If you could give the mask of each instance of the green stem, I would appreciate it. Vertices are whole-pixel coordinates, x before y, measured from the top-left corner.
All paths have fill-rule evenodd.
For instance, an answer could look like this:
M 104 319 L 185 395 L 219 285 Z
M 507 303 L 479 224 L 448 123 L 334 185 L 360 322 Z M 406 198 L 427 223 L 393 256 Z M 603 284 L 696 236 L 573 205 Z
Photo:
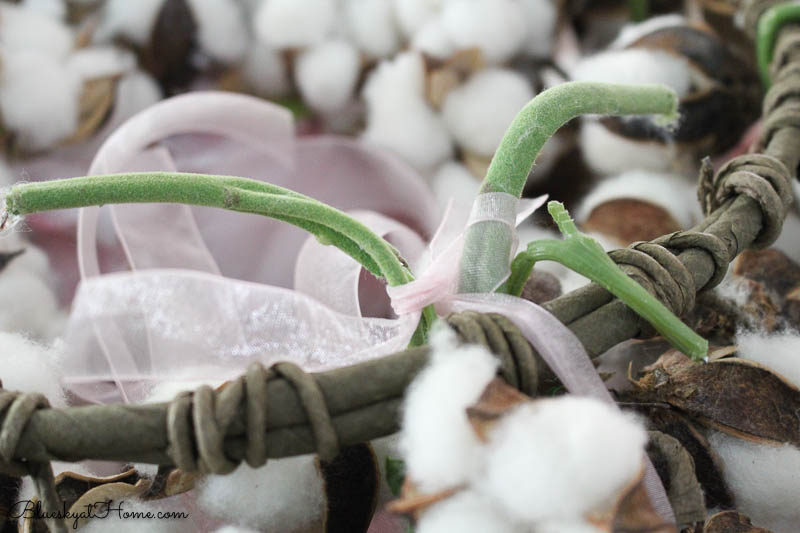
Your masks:
M 337 209 L 293 191 L 263 182 L 239 177 L 178 173 L 153 172 L 94 176 L 23 184 L 12 187 L 5 197 L 7 211 L 12 215 L 23 215 L 43 211 L 123 203 L 175 203 L 213 207 L 268 216 L 301 227 L 316 236 L 321 242 L 334 245 L 352 257 L 377 277 L 384 279 L 391 287 L 412 281 L 413 277 L 396 249 L 361 223 Z M 427 330 L 435 318 L 435 312 L 430 308 L 423 311 L 423 316 L 413 342 L 415 344 L 424 342 Z
M 770 65 L 778 32 L 787 23 L 800 21 L 800 4 L 796 1 L 789 1 L 772 6 L 763 12 L 759 18 L 756 33 L 756 51 L 759 69 L 764 87 L 769 88 L 771 84 Z
M 649 0 L 627 0 L 628 10 L 632 21 L 639 22 L 648 18 L 649 14 Z
M 539 94 L 520 111 L 505 134 L 492 160 L 479 193 L 502 192 L 521 197 L 528 176 L 543 145 L 559 128 L 572 119 L 584 114 L 623 115 L 650 114 L 662 115 L 658 121 L 667 124 L 677 119 L 678 98 L 674 91 L 663 85 L 626 85 L 590 82 L 571 82 L 556 86 Z M 477 224 L 467 230 L 461 264 L 460 292 L 489 292 L 497 280 L 492 276 L 470 276 L 476 264 L 493 272 L 507 271 L 512 242 L 511 236 L 505 237 L 500 223 L 493 223 L 498 227 L 487 230 L 499 236 L 487 238 L 485 225 L 479 232 Z
M 529 244 L 527 250 L 518 254 L 512 264 L 512 273 L 506 285 L 500 290 L 519 297 L 525 282 L 528 278 L 535 263 L 544 260 L 552 260 L 560 263 L 592 280 L 616 296 L 645 319 L 675 347 L 695 360 L 699 360 L 707 355 L 708 343 L 682 322 L 657 299 L 621 270 L 608 256 L 601 246 L 595 240 L 579 231 L 562 204 L 558 202 L 548 202 L 548 209 L 565 238 L 563 241 L 534 241 Z

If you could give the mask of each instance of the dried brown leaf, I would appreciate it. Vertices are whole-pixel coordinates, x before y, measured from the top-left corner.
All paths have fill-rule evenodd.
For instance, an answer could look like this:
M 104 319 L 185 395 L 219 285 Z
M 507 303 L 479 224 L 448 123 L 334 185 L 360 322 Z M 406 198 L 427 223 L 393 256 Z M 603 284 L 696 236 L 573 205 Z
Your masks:
M 478 438 L 484 442 L 488 442 L 488 434 L 497 422 L 509 411 L 521 404 L 531 401 L 531 398 L 515 389 L 499 378 L 495 378 L 486 387 L 476 404 L 467 408 L 468 419 Z
M 696 477 L 694 461 L 688 452 L 677 439 L 658 431 L 649 431 L 650 443 L 649 448 L 656 451 L 654 463 L 662 479 L 678 523 L 685 524 L 702 522 L 706 515 L 706 508 L 703 491 Z
M 705 533 L 773 533 L 769 530 L 752 525 L 749 518 L 735 511 L 725 511 L 713 515 L 707 522 L 703 531 Z

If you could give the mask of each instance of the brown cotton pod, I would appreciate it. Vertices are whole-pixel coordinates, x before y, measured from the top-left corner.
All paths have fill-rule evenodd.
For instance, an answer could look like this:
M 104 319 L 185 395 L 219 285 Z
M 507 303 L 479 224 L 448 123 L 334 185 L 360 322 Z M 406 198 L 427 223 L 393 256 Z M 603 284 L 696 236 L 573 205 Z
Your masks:
M 737 259 L 734 265 L 733 272 L 738 275 L 763 285 L 774 295 L 780 310 L 781 316 L 791 325 L 796 327 L 800 326 L 800 266 L 780 250 L 773 249 L 765 250 L 745 250 Z
M 717 513 L 708 519 L 702 533 L 772 533 L 770 530 L 754 526 L 748 517 L 736 511 L 730 510 Z
M 694 463 L 691 456 L 678 440 L 668 435 L 658 431 L 648 431 L 649 441 L 647 451 L 661 479 L 674 512 L 678 524 L 691 524 L 700 523 L 706 518 L 706 506 L 702 489 L 696 476 Z
M 128 468 L 125 471 L 115 475 L 104 477 L 89 476 L 72 472 L 65 472 L 61 473 L 55 477 L 55 485 L 57 494 L 67 508 L 74 506 L 76 502 L 88 492 L 98 487 L 108 484 L 126 484 L 132 486 L 144 486 L 140 483 L 146 483 L 149 487 L 149 482 L 143 479 L 138 473 L 135 468 Z M 142 489 L 142 493 L 146 489 Z
M 114 105 L 118 76 L 111 76 L 89 80 L 84 83 L 79 102 L 79 109 L 78 126 L 74 133 L 63 142 L 63 144 L 79 143 L 87 139 L 97 132 L 110 115 Z
M 676 128 L 668 134 L 660 127 L 647 118 L 605 118 L 601 121 L 614 133 L 639 141 L 675 141 L 687 149 L 694 151 L 721 153 L 735 144 L 746 130 L 759 117 L 761 104 L 761 91 L 756 72 L 751 66 L 729 51 L 724 42 L 707 29 L 685 25 L 677 25 L 652 31 L 633 42 L 626 48 L 643 48 L 665 52 L 687 60 L 696 82 L 694 89 L 682 97 L 679 106 L 680 120 Z
M 324 532 L 329 533 L 358 533 L 367 531 L 377 505 L 380 482 L 380 472 L 375 454 L 369 444 L 361 444 L 353 446 L 344 447 L 336 458 L 329 462 L 321 462 L 321 472 L 324 480 L 327 503 L 327 511 Z
M 173 94 L 190 84 L 197 71 L 190 61 L 196 45 L 197 25 L 191 9 L 186 0 L 164 0 L 154 23 L 147 46 L 141 51 L 140 64 L 157 79 L 167 96 Z
M 684 412 L 701 423 L 738 437 L 757 442 L 800 445 L 800 390 L 783 378 L 757 363 L 737 358 L 725 358 L 705 364 L 694 363 L 681 353 L 672 352 L 647 369 L 647 373 L 634 385 L 653 400 L 666 403 Z
M 666 234 L 681 230 L 681 226 L 665 208 L 639 199 L 617 198 L 603 203 L 594 208 L 586 220 L 582 225 L 585 230 L 596 232 L 615 238 L 623 247 L 638 241 L 649 241 Z
M 505 381 L 499 378 L 494 378 L 486 387 L 476 404 L 467 408 L 467 417 L 475 433 L 481 441 L 488 442 L 491 430 L 500 420 L 507 413 L 521 404 L 532 401 L 530 397 L 509 386 Z

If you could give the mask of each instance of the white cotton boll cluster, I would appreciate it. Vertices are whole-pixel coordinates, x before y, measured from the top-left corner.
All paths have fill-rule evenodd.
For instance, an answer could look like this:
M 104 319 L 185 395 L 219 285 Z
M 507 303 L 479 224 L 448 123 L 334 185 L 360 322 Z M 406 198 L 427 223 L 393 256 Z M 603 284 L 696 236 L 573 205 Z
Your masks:
M 77 128 L 78 116 L 78 98 L 82 86 L 78 77 L 72 74 L 60 59 L 36 52 L 15 52 L 1 51 L 0 58 L 2 65 L 0 72 L 0 111 L 5 127 L 15 132 L 22 147 L 28 150 L 40 150 L 48 148 L 70 135 Z
M 226 522 L 265 531 L 301 531 L 320 520 L 325 511 L 326 503 L 323 481 L 319 473 L 314 455 L 308 455 L 270 461 L 263 467 L 254 470 L 244 463 L 231 474 L 224 476 L 209 475 L 195 489 L 199 505 L 210 515 Z
M 552 51 L 556 24 L 558 14 L 554 0 L 521 0 L 520 2 L 524 10 L 528 26 L 527 35 L 523 44 L 523 50 L 528 56 L 545 58 L 549 57 Z
M 481 463 L 482 447 L 467 418 L 466 408 L 478 400 L 487 384 L 495 377 L 497 366 L 495 358 L 483 347 L 476 345 L 458 346 L 454 332 L 443 325 L 431 334 L 432 355 L 430 363 L 413 382 L 407 393 L 403 415 L 403 432 L 400 443 L 400 448 L 406 461 L 407 473 L 422 492 L 434 492 L 460 485 L 475 475 Z
M 224 63 L 232 63 L 240 60 L 244 55 L 248 46 L 249 36 L 241 7 L 236 0 L 186 0 L 197 24 L 197 38 L 200 48 L 212 59 Z
M 337 18 L 336 3 L 332 0 L 265 0 L 256 14 L 254 21 L 255 33 L 259 39 L 278 49 L 292 48 L 309 46 L 323 41 L 334 28 Z
M 255 42 L 249 47 L 241 67 L 244 80 L 248 83 L 257 94 L 266 97 L 278 97 L 288 94 L 291 90 L 291 84 L 284 59 L 280 53 L 274 49 L 261 42 Z
M 403 33 L 407 38 L 411 38 L 429 21 L 438 15 L 442 4 L 448 0 L 394 0 L 394 10 L 399 26 Z
M 572 79 L 576 81 L 587 81 L 634 84 L 643 83 L 654 83 L 666 85 L 674 90 L 679 98 L 686 95 L 689 91 L 691 86 L 691 73 L 689 65 L 686 59 L 659 50 L 641 49 L 624 49 L 604 52 L 584 59 L 577 64 L 570 74 Z
M 67 67 L 72 74 L 76 76 L 82 81 L 111 76 L 117 76 L 132 71 L 136 68 L 136 59 L 131 52 L 109 46 L 97 46 L 77 50 L 68 57 Z
M 450 132 L 463 148 L 480 155 L 490 157 L 494 154 L 504 134 L 516 115 L 534 96 L 533 90 L 525 77 L 511 69 L 489 68 L 475 74 L 465 83 L 449 92 L 443 104 L 442 114 Z
M 455 51 L 455 46 L 447 34 L 446 30 L 440 17 L 436 17 L 423 26 L 414 36 L 411 43 L 411 47 L 436 59 L 444 60 L 452 56 Z
M 458 48 L 463 49 L 474 47 L 479 47 L 489 63 L 500 63 L 508 60 L 519 51 L 526 37 L 528 29 L 524 10 L 518 2 L 511 0 L 450 0 L 444 6 L 442 12 L 442 22 L 449 37 Z
M 717 431 L 709 437 L 710 445 L 722 461 L 724 477 L 735 498 L 737 510 L 749 517 L 754 525 L 767 528 L 775 533 L 792 533 L 797 531 L 797 526 L 800 522 L 800 508 L 797 504 L 797 496 L 800 492 L 800 449 L 788 444 L 776 446 L 753 443 Z
M 66 405 L 66 400 L 60 382 L 60 369 L 63 353 L 63 347 L 58 343 L 48 346 L 39 344 L 17 333 L 0 332 L 0 380 L 4 389 L 15 391 L 44 394 L 52 406 L 61 407 Z
M 400 48 L 400 37 L 391 0 L 345 0 L 344 11 L 349 30 L 356 45 L 370 57 L 375 58 L 381 58 L 391 56 Z
M 121 517 L 119 512 L 110 512 L 107 517 L 100 519 L 90 519 L 80 529 L 81 533 L 141 533 L 145 530 L 149 533 L 185 533 L 187 526 L 187 520 L 183 519 L 147 518 L 141 518 Z M 135 513 L 140 516 L 150 513 L 154 517 L 159 513 L 187 512 L 178 505 L 170 506 L 169 501 L 129 499 L 119 502 L 114 504 L 121 507 L 123 513 Z
M 104 5 L 100 22 L 94 37 L 95 42 L 108 42 L 116 36 L 123 36 L 138 45 L 143 45 L 149 40 L 156 18 L 165 0 L 108 0 Z
M 425 84 L 423 59 L 419 54 L 410 52 L 397 55 L 392 61 L 384 61 L 370 74 L 362 93 L 367 106 L 367 127 L 363 134 L 365 139 L 395 152 L 417 169 L 423 172 L 429 171 L 442 161 L 450 158 L 453 150 L 450 137 L 442 120 L 427 103 L 424 96 Z
M 40 12 L 3 2 L 0 6 L 0 44 L 6 53 L 27 52 L 37 52 L 52 58 L 62 58 L 68 54 L 73 47 L 74 41 L 72 31 L 62 23 Z
M 416 533 L 479 533 L 492 532 L 515 533 L 525 533 L 530 530 L 520 525 L 512 523 L 494 504 L 481 495 L 473 491 L 463 491 L 427 509 L 421 516 L 417 524 Z
M 64 20 L 67 14 L 67 7 L 64 0 L 24 0 L 20 3 L 22 7 L 28 10 L 34 11 L 53 19 L 61 21 Z
M 317 111 L 324 113 L 331 113 L 341 109 L 350 101 L 360 72 L 360 57 L 358 52 L 349 42 L 342 40 L 326 41 L 310 48 L 300 55 L 295 65 L 295 78 L 304 102 Z
M 796 332 L 781 332 L 772 334 L 761 332 L 751 332 L 745 331 L 738 334 L 736 340 L 738 348 L 738 356 L 757 362 L 771 369 L 793 383 L 796 387 L 800 387 L 800 335 Z
M 701 214 L 696 202 L 696 189 L 684 178 L 680 175 L 639 170 L 632 170 L 601 182 L 589 193 L 576 213 L 575 219 L 580 222 L 586 220 L 595 208 L 604 203 L 617 199 L 634 199 L 644 201 L 663 208 L 684 228 L 692 227 L 699 219 Z
M 584 159 L 588 166 L 597 172 L 608 175 L 618 174 L 631 169 L 644 169 L 656 171 L 669 171 L 675 166 L 681 167 L 680 162 L 676 160 L 676 147 L 670 144 L 663 145 L 656 142 L 638 142 L 613 133 L 596 121 L 590 120 L 584 120 L 580 128 L 579 141 Z
M 567 396 L 558 399 L 544 400 L 521 406 L 504 418 L 491 434 L 487 452 L 486 473 L 478 485 L 480 491 L 501 504 L 511 515 L 530 522 L 553 520 L 578 521 L 589 512 L 606 508 L 614 502 L 620 493 L 642 470 L 647 433 L 639 423 L 610 405 L 588 398 Z

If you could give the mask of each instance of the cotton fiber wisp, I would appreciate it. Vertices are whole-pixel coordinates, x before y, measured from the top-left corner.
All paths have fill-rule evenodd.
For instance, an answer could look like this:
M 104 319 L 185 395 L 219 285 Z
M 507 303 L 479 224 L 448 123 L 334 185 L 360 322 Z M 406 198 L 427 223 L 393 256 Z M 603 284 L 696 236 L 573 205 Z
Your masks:
M 796 332 L 782 332 L 771 334 L 763 332 L 752 332 L 745 331 L 738 334 L 736 340 L 736 344 L 738 348 L 738 356 L 764 365 L 793 383 L 796 387 L 800 388 L 800 335 Z
M 367 127 L 363 134 L 365 139 L 395 152 L 417 169 L 428 173 L 439 163 L 450 158 L 453 149 L 450 137 L 442 120 L 425 101 L 424 94 L 425 81 L 423 59 L 418 53 L 407 52 L 396 56 L 392 61 L 384 61 L 370 74 L 362 93 L 367 106 Z
M 515 524 L 499 509 L 495 505 L 480 494 L 472 491 L 463 491 L 451 497 L 434 505 L 422 513 L 416 528 L 416 533 L 481 533 L 492 532 L 515 533 L 526 533 L 530 530 L 519 524 Z
M 448 93 L 442 109 L 444 119 L 451 133 L 460 145 L 467 150 L 486 157 L 493 156 L 506 130 L 520 110 L 534 97 L 534 93 L 527 79 L 515 71 L 496 68 L 490 68 L 477 73 L 463 84 Z
M 476 483 L 478 490 L 501 505 L 510 515 L 526 522 L 579 521 L 589 512 L 606 508 L 614 503 L 622 490 L 638 476 L 643 467 L 646 433 L 640 424 L 611 406 L 589 398 L 566 396 L 556 399 L 538 401 L 520 406 L 504 418 L 491 434 L 486 455 L 486 470 Z
M 320 520 L 325 512 L 325 496 L 323 482 L 314 456 L 308 455 L 268 461 L 264 467 L 253 469 L 243 462 L 234 473 L 223 476 L 209 475 L 195 489 L 199 504 L 211 515 L 228 523 L 268 531 L 301 531 Z
M 5 390 L 44 394 L 52 406 L 59 407 L 66 405 L 64 393 L 60 383 L 60 366 L 62 358 L 62 347 L 59 343 L 51 346 L 38 344 L 18 333 L 0 332 L 0 379 Z
M 401 437 L 400 448 L 406 461 L 408 475 L 422 492 L 434 492 L 460 485 L 476 474 L 482 461 L 482 447 L 467 418 L 466 408 L 477 401 L 486 386 L 495 376 L 497 365 L 496 360 L 485 348 L 475 345 L 458 346 L 455 334 L 448 328 L 442 327 L 431 334 L 432 357 L 431 362 L 414 381 L 407 393 L 403 415 L 403 433 Z

